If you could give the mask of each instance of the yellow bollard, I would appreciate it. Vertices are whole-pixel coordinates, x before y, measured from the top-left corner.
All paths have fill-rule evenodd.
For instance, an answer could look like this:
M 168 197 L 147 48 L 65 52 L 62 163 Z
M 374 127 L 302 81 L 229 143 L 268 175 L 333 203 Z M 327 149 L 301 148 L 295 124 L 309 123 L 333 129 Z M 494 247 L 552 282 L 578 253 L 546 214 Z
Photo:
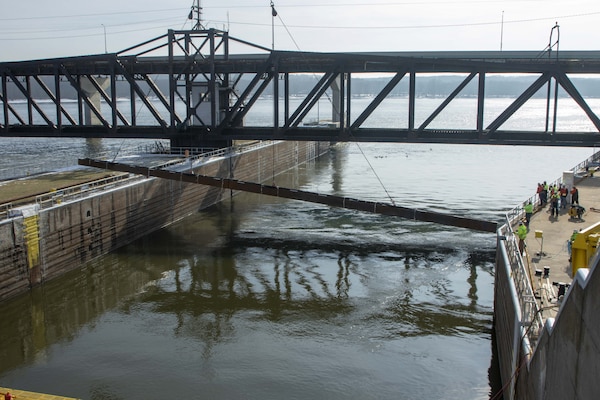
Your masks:
M 588 228 L 579 232 L 572 243 L 571 250 L 571 259 L 572 277 L 574 277 L 579 268 L 588 268 L 589 261 L 595 253 L 600 239 L 600 223 L 597 223 Z

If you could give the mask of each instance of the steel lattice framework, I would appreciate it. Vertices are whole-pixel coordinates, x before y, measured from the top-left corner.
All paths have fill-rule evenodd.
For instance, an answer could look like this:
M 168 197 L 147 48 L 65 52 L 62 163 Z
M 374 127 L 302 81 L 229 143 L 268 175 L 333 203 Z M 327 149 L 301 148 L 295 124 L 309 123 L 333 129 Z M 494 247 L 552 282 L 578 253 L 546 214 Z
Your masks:
M 117 53 L 65 58 L 0 63 L 1 85 L 0 136 L 24 136 L 154 138 L 170 139 L 177 146 L 201 146 L 207 143 L 222 143 L 242 139 L 405 142 L 586 146 L 600 146 L 600 120 L 571 79 L 575 75 L 600 77 L 600 51 L 490 52 L 321 53 L 276 51 L 232 37 L 226 32 L 214 29 L 183 31 L 171 30 L 166 34 Z M 526 74 L 534 77 L 533 82 L 524 90 L 490 123 L 484 124 L 484 111 L 486 107 L 486 77 L 491 74 Z M 417 77 L 421 74 L 455 74 L 463 79 L 422 122 L 416 123 Z M 432 128 L 432 122 L 457 99 L 468 84 L 477 85 L 475 123 L 471 129 Z M 406 126 L 395 128 L 365 126 L 365 122 L 401 82 L 407 85 L 407 109 L 397 111 L 406 115 Z M 524 104 L 547 86 L 545 129 L 531 130 L 509 130 L 502 127 Z M 557 132 L 556 123 L 559 90 L 575 101 L 595 128 L 586 132 Z M 363 109 L 353 112 L 353 78 L 373 75 L 386 76 L 387 82 Z M 259 99 L 272 98 L 271 121 L 260 126 L 245 126 L 244 121 Z M 310 112 L 325 96 L 331 101 L 331 119 L 328 124 L 305 125 Z M 314 83 L 299 100 L 290 89 L 294 76 L 315 75 Z M 233 54 L 232 49 L 250 48 L 250 52 Z

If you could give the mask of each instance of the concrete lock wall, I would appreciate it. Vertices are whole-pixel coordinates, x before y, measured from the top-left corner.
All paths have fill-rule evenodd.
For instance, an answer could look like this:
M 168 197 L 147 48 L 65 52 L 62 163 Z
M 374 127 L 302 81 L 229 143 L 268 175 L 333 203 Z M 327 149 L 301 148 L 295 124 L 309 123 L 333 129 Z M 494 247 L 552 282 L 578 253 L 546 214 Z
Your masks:
M 549 318 L 546 323 L 532 352 L 523 342 L 525 328 L 520 319 L 520 308 L 513 289 L 514 285 L 507 257 L 510 251 L 510 243 L 504 240 L 499 240 L 496 265 L 494 325 L 503 389 L 503 398 L 524 400 L 587 399 L 599 398 L 600 392 L 600 364 L 597 360 L 600 355 L 600 324 L 594 314 L 600 310 L 600 269 L 597 265 L 600 259 L 597 252 L 591 263 L 592 269 L 580 269 L 565 296 L 555 319 Z
M 496 345 L 498 353 L 499 367 L 502 381 L 505 388 L 504 395 L 505 400 L 513 399 L 512 395 L 515 382 L 514 376 L 517 360 L 516 356 L 520 350 L 520 307 L 515 286 L 512 279 L 512 269 L 510 263 L 510 256 L 517 244 L 498 239 L 496 259 L 494 294 L 494 330 L 496 337 Z
M 591 399 L 598 398 L 600 394 L 600 364 L 598 360 L 600 353 L 600 326 L 599 319 L 593 316 L 600 308 L 600 270 L 597 265 L 597 257 L 591 270 L 583 269 L 579 271 L 563 301 L 555 320 L 547 322 L 531 360 L 518 378 L 517 399 Z
M 22 216 L 3 221 L 0 225 L 0 301 L 27 291 L 30 287 L 75 269 L 94 258 L 114 250 L 141 237 L 220 201 L 230 190 L 154 178 L 148 178 L 75 201 L 66 202 L 42 211 L 33 206 Z M 258 182 L 266 182 L 278 174 L 309 160 L 314 159 L 328 150 L 329 144 L 314 142 L 289 142 L 285 141 L 247 151 L 233 152 L 231 156 L 211 161 L 196 169 L 194 173 Z

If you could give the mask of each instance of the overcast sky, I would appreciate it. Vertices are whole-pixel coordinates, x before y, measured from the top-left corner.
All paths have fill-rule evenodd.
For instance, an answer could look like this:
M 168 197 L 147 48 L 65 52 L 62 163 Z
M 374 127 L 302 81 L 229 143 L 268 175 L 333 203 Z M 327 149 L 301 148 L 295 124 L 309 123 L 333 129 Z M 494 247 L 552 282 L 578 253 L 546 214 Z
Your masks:
M 228 30 L 232 36 L 270 48 L 273 41 L 273 25 L 275 49 L 329 52 L 364 51 L 498 50 L 543 50 L 549 45 L 551 30 L 554 41 L 560 32 L 560 50 L 600 50 L 600 2 L 596 0 L 470 0 L 460 1 L 438 0 L 304 0 L 274 0 L 277 17 L 271 15 L 270 0 L 201 0 L 202 20 L 206 27 Z M 28 0 L 22 1 L 4 0 L 0 21 L 0 61 L 12 61 L 116 52 L 166 33 L 168 29 L 192 29 L 187 17 L 196 0 Z M 559 31 L 552 29 L 556 22 L 560 25 Z

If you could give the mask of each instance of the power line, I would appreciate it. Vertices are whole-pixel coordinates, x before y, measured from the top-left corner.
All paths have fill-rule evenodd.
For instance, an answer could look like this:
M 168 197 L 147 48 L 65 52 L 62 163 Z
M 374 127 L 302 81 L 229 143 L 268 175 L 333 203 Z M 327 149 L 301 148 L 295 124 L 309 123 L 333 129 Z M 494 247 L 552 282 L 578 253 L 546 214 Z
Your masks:
M 74 18 L 84 18 L 88 17 L 92 18 L 96 18 L 104 16 L 120 16 L 132 14 L 133 15 L 138 15 L 152 13 L 163 13 L 167 11 L 174 11 L 182 15 L 187 15 L 187 11 L 184 12 L 182 8 L 173 9 L 162 9 L 135 11 L 125 11 L 105 13 L 82 14 L 62 15 L 58 15 L 30 16 L 18 18 L 19 17 L 4 18 L 0 18 L 0 22 L 4 21 L 8 22 L 26 20 L 26 21 L 44 19 L 42 20 L 61 19 L 59 20 Z
M 299 29 L 346 30 L 394 30 L 417 29 L 431 29 L 465 27 L 487 26 L 528 23 L 541 21 L 587 17 L 600 15 L 600 10 L 595 12 L 581 13 L 559 16 L 554 16 L 524 19 L 504 20 L 503 22 L 495 21 L 472 22 L 444 24 L 402 25 L 374 26 L 354 25 L 350 26 L 316 25 L 284 25 L 286 31 L 290 28 Z M 136 22 L 127 22 L 112 24 L 106 23 L 105 26 L 113 28 L 122 26 L 143 25 L 161 23 L 151 27 L 139 29 L 129 29 L 117 31 L 111 30 L 111 36 L 125 33 L 138 32 L 173 27 L 164 23 L 170 20 L 180 22 L 182 17 L 171 17 L 167 19 L 163 17 L 159 19 L 144 20 Z M 34 19 L 79 18 L 117 15 L 149 13 L 171 11 L 179 11 L 179 9 L 164 9 L 139 12 L 102 13 L 96 14 L 82 14 L 67 16 L 28 17 L 27 20 Z M 18 38 L 13 38 L 6 37 L 12 33 L 18 33 L 13 30 L 6 30 L 0 29 L 4 33 L 0 37 L 0 41 L 17 41 L 72 38 L 73 36 L 62 36 L 24 37 L 21 31 Z M 33 31 L 29 26 L 26 34 L 48 34 L 64 32 L 81 32 L 96 30 L 88 26 L 60 29 L 42 29 Z M 219 24 L 266 27 L 271 24 L 254 22 L 211 20 L 215 24 Z M 86 37 L 99 36 L 100 32 L 86 34 L 80 34 L 79 37 Z M 20 18 L 0 18 L 0 21 L 14 21 L 21 20 Z M 205 8 L 232 8 L 223 6 L 202 7 Z M 414 2 L 407 2 L 403 3 L 387 3 L 386 5 L 395 4 L 410 4 Z M 264 6 L 246 6 L 246 8 L 264 8 Z M 379 3 L 375 3 L 368 6 L 384 5 Z M 438 1 L 434 1 L 427 4 L 442 3 Z M 293 4 L 282 7 L 295 7 Z M 351 6 L 365 5 L 356 3 Z M 323 7 L 335 5 L 321 5 Z M 468 3 L 477 1 L 464 1 Z
M 305 3 L 278 5 L 277 7 L 282 9 L 287 8 L 313 8 L 317 7 L 328 8 L 337 8 L 341 7 L 345 8 L 352 7 L 362 7 L 366 6 L 371 7 L 386 7 L 395 6 L 418 5 L 431 5 L 444 4 L 448 5 L 469 4 L 473 4 L 482 5 L 482 0 L 472 0 L 454 1 L 456 0 L 444 1 L 437 0 L 429 1 L 425 0 L 419 1 L 414 1 L 397 2 L 387 3 L 339 3 L 333 4 L 321 3 Z M 227 9 L 250 8 L 264 8 L 264 5 L 256 5 L 241 4 L 237 5 L 217 6 L 207 6 L 202 8 L 209 9 Z M 526 3 L 541 3 L 546 4 L 546 0 L 494 0 L 484 2 L 487 4 L 500 3 L 498 4 L 515 3 L 521 4 Z
M 485 22 L 462 23 L 448 24 L 407 25 L 377 26 L 354 26 L 310 25 L 287 25 L 286 28 L 311 29 L 328 29 L 373 30 L 406 29 L 421 29 L 438 28 L 459 27 L 499 25 L 503 22 L 496 21 L 487 21 Z M 511 24 L 526 23 L 540 21 L 552 20 L 594 16 L 595 15 L 600 15 L 600 11 L 590 13 L 559 16 L 542 17 L 527 19 L 503 20 L 504 25 Z M 267 24 L 247 22 L 234 22 L 228 21 L 232 24 L 259 26 L 266 26 Z M 218 20 L 214 22 L 222 22 Z
M 67 35 L 65 36 L 54 36 L 26 37 L 8 38 L 0 36 L 0 41 L 20 41 L 43 40 L 72 39 L 73 39 L 73 35 Z M 165 25 L 163 26 L 155 26 L 146 28 L 132 29 L 116 31 L 112 31 L 107 34 L 110 35 L 116 35 L 128 33 L 133 33 L 137 32 L 150 31 L 161 29 L 167 29 L 172 28 L 172 25 Z M 99 32 L 98 33 L 80 34 L 77 35 L 77 38 L 96 37 L 104 34 Z M 98 28 L 86 28 L 86 30 L 94 29 L 98 30 Z M 42 31 L 37 33 L 43 33 Z

